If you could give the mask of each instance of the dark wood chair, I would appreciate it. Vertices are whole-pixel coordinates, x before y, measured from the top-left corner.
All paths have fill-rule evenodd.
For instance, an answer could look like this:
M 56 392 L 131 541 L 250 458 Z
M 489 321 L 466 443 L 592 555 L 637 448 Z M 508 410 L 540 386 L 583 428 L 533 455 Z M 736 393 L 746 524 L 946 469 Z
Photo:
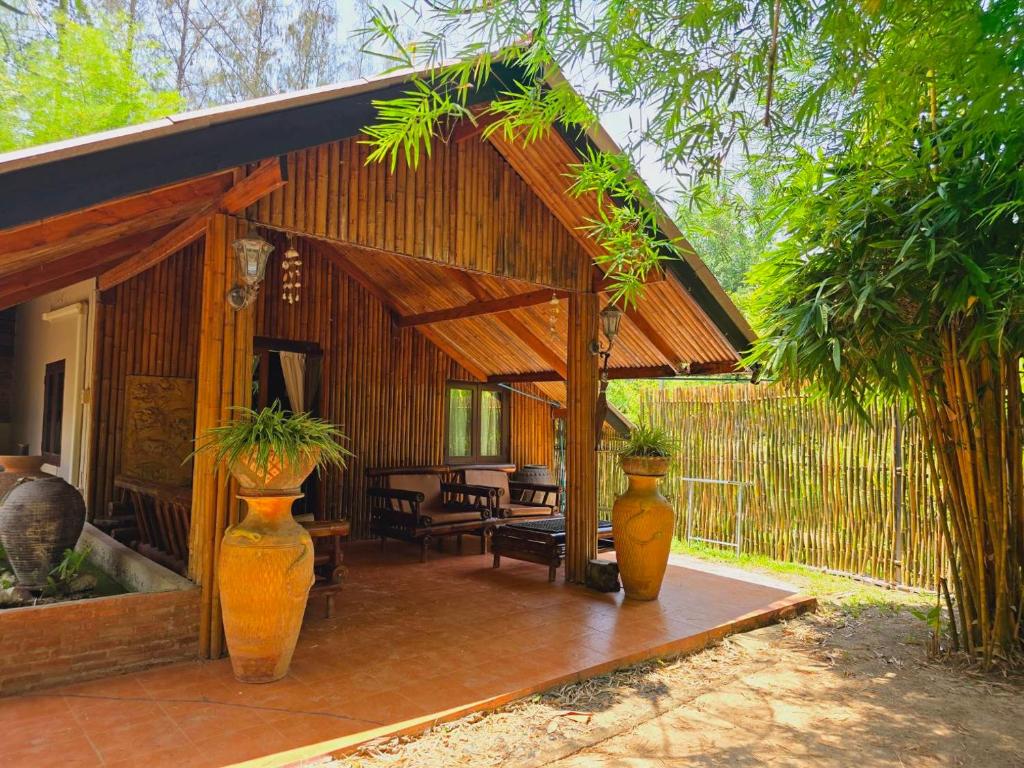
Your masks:
M 388 538 L 420 543 L 421 562 L 426 562 L 430 542 L 440 537 L 457 536 L 461 546 L 461 536 L 467 534 L 481 536 L 481 553 L 486 552 L 486 537 L 493 525 L 492 514 L 497 502 L 495 488 L 442 481 L 442 472 L 434 469 L 415 469 L 402 471 L 384 472 L 371 470 L 371 476 L 380 484 L 367 490 L 371 503 L 371 523 L 374 534 L 380 537 L 382 548 Z
M 313 539 L 314 549 L 314 584 L 310 591 L 310 600 L 320 597 L 325 599 L 325 618 L 331 618 L 334 614 L 334 599 L 342 587 L 342 583 L 347 575 L 347 568 L 343 563 L 343 552 L 342 541 L 349 536 L 351 528 L 349 520 L 336 520 L 332 521 L 305 521 L 301 523 Z
M 542 484 L 511 481 L 508 472 L 502 469 L 473 467 L 461 471 L 461 479 L 466 483 L 494 488 L 496 495 L 496 503 L 491 515 L 499 521 L 549 518 L 560 514 L 560 505 L 561 488 L 557 485 Z

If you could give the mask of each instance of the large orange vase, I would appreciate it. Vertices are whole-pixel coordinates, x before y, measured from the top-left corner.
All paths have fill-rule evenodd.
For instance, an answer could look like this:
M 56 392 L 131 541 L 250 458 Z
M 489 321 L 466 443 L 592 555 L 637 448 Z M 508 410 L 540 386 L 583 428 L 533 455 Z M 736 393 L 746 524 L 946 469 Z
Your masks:
M 302 495 L 296 493 L 288 496 L 238 496 L 247 504 L 248 512 L 240 523 L 227 529 L 222 542 L 219 561 L 219 580 L 225 633 L 233 671 L 238 681 L 254 683 L 271 682 L 280 679 L 287 673 L 301 627 L 309 590 L 313 582 L 313 543 L 307 531 L 293 519 L 291 512 L 292 503 Z
M 659 481 L 667 472 L 669 460 L 661 457 L 622 457 L 621 465 L 629 480 L 628 490 L 616 499 L 612 511 L 615 550 L 622 583 L 627 598 L 647 601 L 656 599 L 660 591 L 669 556 L 674 525 L 674 513 L 671 505 L 658 489 Z

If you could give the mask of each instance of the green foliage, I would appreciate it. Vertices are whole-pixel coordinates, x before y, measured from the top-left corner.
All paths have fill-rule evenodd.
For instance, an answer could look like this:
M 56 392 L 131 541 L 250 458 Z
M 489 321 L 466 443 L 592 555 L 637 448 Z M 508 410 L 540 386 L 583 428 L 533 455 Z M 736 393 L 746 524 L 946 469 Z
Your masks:
M 208 430 L 192 455 L 212 451 L 217 461 L 231 464 L 243 456 L 255 456 L 254 464 L 261 472 L 266 472 L 272 454 L 294 464 L 315 456 L 318 470 L 328 466 L 346 467 L 346 458 L 353 455 L 340 444 L 347 439 L 343 432 L 333 424 L 305 413 L 294 413 L 282 410 L 280 400 L 259 411 L 242 407 L 233 408 L 237 416 L 232 421 Z
M 756 330 L 759 322 L 754 315 L 754 296 L 757 287 L 749 280 L 752 267 L 763 259 L 772 247 L 777 221 L 771 217 L 767 204 L 772 194 L 772 181 L 760 175 L 757 166 L 747 166 L 743 173 L 723 178 L 720 184 L 707 184 L 696 189 L 690 203 L 679 207 L 676 218 L 697 253 Z
M 161 78 L 163 65 L 151 43 L 136 38 L 135 31 L 123 16 L 96 15 L 91 25 L 65 21 L 56 36 L 35 40 L 0 64 L 0 152 L 134 124 L 179 111 L 183 108 L 183 100 L 176 92 L 156 90 L 149 84 Z
M 757 306 L 765 322 L 753 359 L 796 379 L 813 377 L 832 396 L 857 404 L 879 394 L 896 396 L 942 365 L 944 331 L 955 329 L 962 337 L 962 353 L 970 359 L 979 348 L 1024 349 L 1024 264 L 1022 260 L 1024 189 L 1024 134 L 1018 128 L 1024 118 L 1024 103 L 1016 90 L 1008 90 L 1005 111 L 982 124 L 955 113 L 941 116 L 938 129 L 915 125 L 892 131 L 886 143 L 853 148 L 837 160 L 809 154 L 799 161 L 779 202 L 789 233 L 753 276 L 762 287 Z
M 676 448 L 675 442 L 669 432 L 662 427 L 651 423 L 643 423 L 637 425 L 632 429 L 628 438 L 620 449 L 619 455 L 629 457 L 659 457 L 670 458 L 674 455 Z
M 740 154 L 753 159 L 769 178 L 782 178 L 805 148 L 822 148 L 833 156 L 854 143 L 864 146 L 885 141 L 885 125 L 922 112 L 921 84 L 933 76 L 967 121 L 988 113 L 1000 95 L 973 86 L 1019 56 L 1021 11 L 1016 0 L 918 0 L 912 3 L 871 0 L 733 0 L 729 2 L 601 2 L 584 6 L 525 0 L 442 0 L 428 5 L 422 39 L 410 44 L 400 40 L 398 17 L 384 10 L 375 18 L 372 43 L 393 65 L 436 67 L 403 100 L 384 105 L 370 136 L 375 158 L 415 157 L 459 118 L 467 117 L 467 105 L 491 75 L 500 82 L 498 98 L 483 113 L 498 120 L 487 128 L 530 142 L 557 124 L 569 134 L 593 127 L 596 114 L 642 107 L 643 120 L 633 125 L 626 155 L 652 154 L 685 182 L 715 182 L 728 162 Z M 679 243 L 659 243 L 654 210 L 646 190 L 626 182 L 635 178 L 629 161 L 597 153 L 576 169 L 575 192 L 595 191 L 627 210 L 621 214 L 606 206 L 590 232 L 609 252 L 605 263 L 621 281 L 618 293 L 633 300 L 643 287 L 639 275 L 678 253 Z M 569 73 L 580 95 L 566 89 L 559 72 Z M 453 52 L 451 40 L 468 41 Z
M 61 561 L 50 571 L 50 577 L 60 584 L 65 584 L 71 581 L 78 575 L 86 561 L 90 553 L 90 548 L 83 548 L 82 550 L 66 549 L 64 550 Z

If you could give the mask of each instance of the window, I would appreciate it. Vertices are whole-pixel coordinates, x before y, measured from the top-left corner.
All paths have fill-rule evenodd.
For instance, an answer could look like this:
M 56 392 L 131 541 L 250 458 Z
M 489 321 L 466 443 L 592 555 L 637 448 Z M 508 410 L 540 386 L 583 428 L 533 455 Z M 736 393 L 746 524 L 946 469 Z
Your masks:
M 507 461 L 509 440 L 507 399 L 505 391 L 498 386 L 465 382 L 450 382 L 447 391 L 447 427 L 446 460 L 452 463 L 482 463 Z
M 41 453 L 45 462 L 55 466 L 60 466 L 65 372 L 65 359 L 46 364 L 44 376 L 43 412 L 42 425 Z

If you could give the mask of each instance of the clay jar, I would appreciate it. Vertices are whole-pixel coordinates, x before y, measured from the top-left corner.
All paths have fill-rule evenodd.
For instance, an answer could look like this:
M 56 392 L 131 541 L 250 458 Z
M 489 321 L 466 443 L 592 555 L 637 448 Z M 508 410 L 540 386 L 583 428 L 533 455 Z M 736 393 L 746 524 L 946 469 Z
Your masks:
M 46 586 L 48 574 L 60 561 L 65 550 L 74 548 L 84 526 L 86 510 L 81 494 L 72 486 L 59 477 L 48 476 L 20 483 L 10 490 L 0 507 L 0 538 L 19 584 L 30 589 L 40 589 Z
M 624 456 L 619 461 L 630 482 L 627 491 L 616 498 L 612 511 L 612 519 L 616 556 L 626 598 L 647 601 L 656 599 L 660 591 L 670 551 L 674 524 L 674 513 L 671 505 L 658 489 L 659 481 L 668 471 L 669 459 L 660 457 Z

